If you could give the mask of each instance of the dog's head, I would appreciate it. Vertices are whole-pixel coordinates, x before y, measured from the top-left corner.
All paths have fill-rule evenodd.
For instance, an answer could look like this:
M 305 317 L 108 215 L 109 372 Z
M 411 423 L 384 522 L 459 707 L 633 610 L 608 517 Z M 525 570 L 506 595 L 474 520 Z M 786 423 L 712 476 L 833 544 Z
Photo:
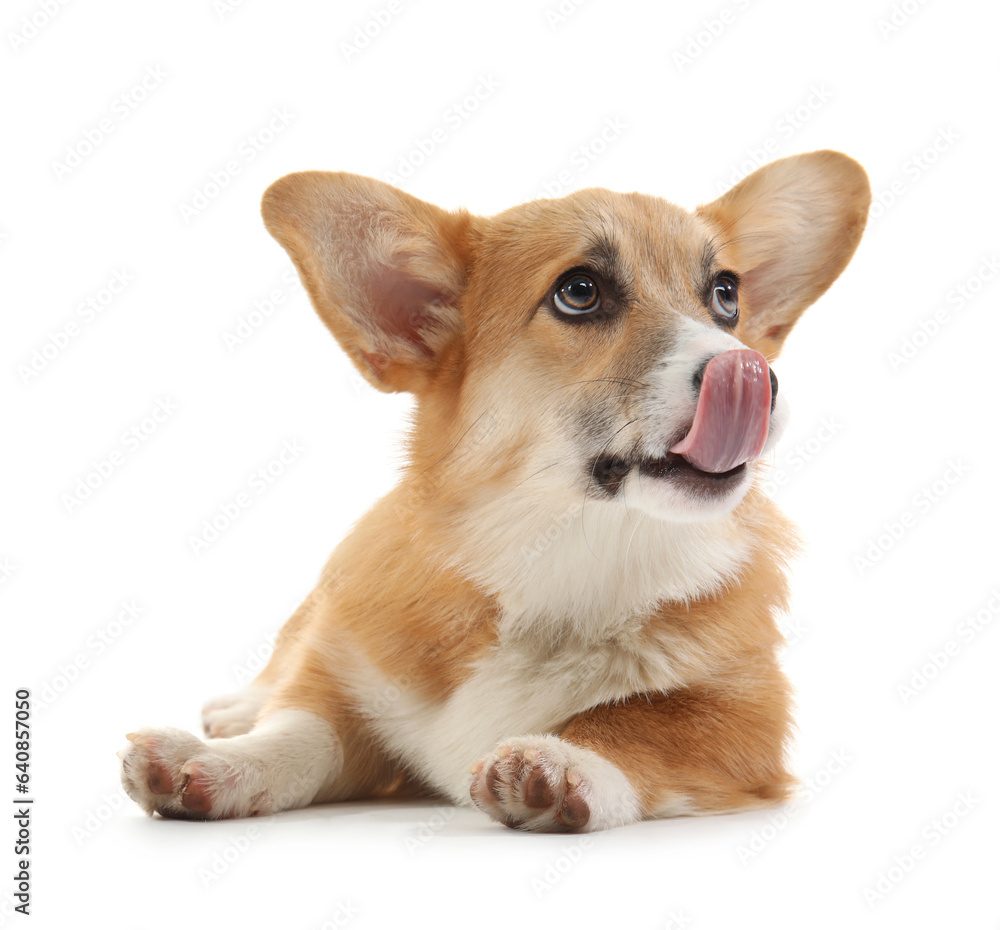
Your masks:
M 846 266 L 863 232 L 870 201 L 868 178 L 859 164 L 838 152 L 822 151 L 783 159 L 757 170 L 719 199 L 691 213 L 656 197 L 588 189 L 559 200 L 532 201 L 488 219 L 442 210 L 378 181 L 347 174 L 307 172 L 285 176 L 266 192 L 262 210 L 267 227 L 293 257 L 318 313 L 367 379 L 381 390 L 411 390 L 419 400 L 412 446 L 416 472 L 448 470 L 447 488 L 503 486 L 544 475 L 544 486 L 570 499 L 610 501 L 672 521 L 712 519 L 733 510 L 752 485 L 757 461 L 772 448 L 783 421 L 784 403 L 771 365 L 800 314 L 827 289 Z

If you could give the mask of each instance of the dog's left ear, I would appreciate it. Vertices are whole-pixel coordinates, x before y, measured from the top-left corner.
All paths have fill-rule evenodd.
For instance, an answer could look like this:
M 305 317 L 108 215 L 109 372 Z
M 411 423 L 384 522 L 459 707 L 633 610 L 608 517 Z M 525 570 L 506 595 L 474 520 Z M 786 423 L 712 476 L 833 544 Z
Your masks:
M 265 191 L 261 210 L 267 228 L 290 255 L 320 317 L 363 374 L 377 389 L 421 392 L 438 375 L 444 354 L 460 340 L 464 325 L 458 307 L 470 258 L 472 217 L 463 211 L 448 212 L 377 180 L 344 173 L 309 171 L 286 175 Z
M 840 152 L 825 150 L 780 159 L 755 171 L 718 199 L 696 211 L 713 228 L 718 264 L 738 273 L 741 323 L 737 336 L 773 360 L 803 310 L 815 301 L 843 271 L 858 245 L 866 223 L 872 193 L 866 173 L 858 163 Z

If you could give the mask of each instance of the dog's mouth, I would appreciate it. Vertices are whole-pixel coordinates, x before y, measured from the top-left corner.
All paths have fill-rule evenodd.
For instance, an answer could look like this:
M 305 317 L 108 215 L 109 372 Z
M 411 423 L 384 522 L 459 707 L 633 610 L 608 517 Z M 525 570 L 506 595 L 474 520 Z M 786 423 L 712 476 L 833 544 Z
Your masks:
M 724 471 L 716 472 L 702 470 L 678 453 L 668 453 L 662 458 L 641 460 L 636 467 L 639 473 L 658 480 L 676 480 L 692 483 L 703 483 L 706 488 L 717 488 L 741 477 L 748 467 L 744 462 Z
M 600 456 L 593 464 L 592 474 L 596 482 L 609 494 L 615 495 L 627 476 L 633 469 L 639 474 L 654 480 L 668 482 L 676 486 L 682 487 L 696 496 L 708 498 L 725 495 L 741 482 L 747 470 L 747 463 L 742 463 L 722 472 L 713 472 L 702 470 L 678 453 L 668 452 L 664 456 L 655 458 L 646 457 L 633 461 L 609 455 Z
M 708 498 L 725 496 L 743 481 L 749 463 L 761 455 L 769 434 L 773 377 L 765 359 L 755 350 L 726 351 L 711 359 L 699 376 L 699 393 L 696 411 L 688 430 L 667 445 L 665 454 L 655 457 L 643 456 L 631 459 L 604 455 L 595 460 L 592 475 L 607 492 L 614 494 L 633 467 L 642 476 L 680 486 L 699 497 Z

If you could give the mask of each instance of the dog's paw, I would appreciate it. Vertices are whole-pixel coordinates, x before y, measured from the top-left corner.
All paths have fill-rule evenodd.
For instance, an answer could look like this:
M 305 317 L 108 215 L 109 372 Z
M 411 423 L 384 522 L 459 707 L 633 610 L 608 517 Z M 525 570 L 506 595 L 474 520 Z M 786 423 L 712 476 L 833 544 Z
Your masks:
M 143 728 L 127 736 L 129 743 L 118 755 L 121 761 L 121 779 L 125 792 L 148 814 L 160 813 L 164 817 L 186 819 L 216 819 L 271 813 L 270 797 L 256 771 L 242 760 L 226 757 L 190 733 L 174 728 L 158 728 Z
M 473 778 L 469 792 L 473 802 L 493 819 L 509 827 L 536 832 L 589 832 L 633 822 L 640 817 L 638 798 L 624 774 L 608 760 L 591 751 L 552 736 L 530 736 L 506 741 L 469 768 Z
M 252 729 L 267 698 L 267 689 L 251 685 L 240 691 L 214 698 L 205 704 L 202 709 L 202 721 L 205 734 L 211 738 L 226 738 L 248 733 Z

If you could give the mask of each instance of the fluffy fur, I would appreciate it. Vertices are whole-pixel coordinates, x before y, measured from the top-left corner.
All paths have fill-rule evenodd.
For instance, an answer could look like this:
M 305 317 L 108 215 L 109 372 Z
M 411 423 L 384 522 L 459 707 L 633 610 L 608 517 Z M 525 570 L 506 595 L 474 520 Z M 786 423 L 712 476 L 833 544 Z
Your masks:
M 308 172 L 286 176 L 264 194 L 264 223 L 291 256 L 321 318 L 367 379 L 380 389 L 413 391 L 417 401 L 404 480 L 364 517 L 331 557 L 315 590 L 282 630 L 271 663 L 247 691 L 205 707 L 207 742 L 171 728 L 139 730 L 121 754 L 123 785 L 147 812 L 194 818 L 241 816 L 333 800 L 429 791 L 477 806 L 496 821 L 528 830 L 594 831 L 651 817 L 739 810 L 781 802 L 793 781 L 784 760 L 790 725 L 789 688 L 774 655 L 780 639 L 774 619 L 788 596 L 783 567 L 795 544 L 793 531 L 757 487 L 759 462 L 748 462 L 727 482 L 694 484 L 651 472 L 643 463 L 661 460 L 690 427 L 698 401 L 698 366 L 729 349 L 750 347 L 773 361 L 799 315 L 839 276 L 859 242 L 871 197 L 865 171 L 840 152 L 815 152 L 767 165 L 694 214 L 654 197 L 595 190 L 529 203 L 489 219 L 440 209 L 377 181 L 344 174 Z M 552 304 L 558 283 L 577 268 L 599 283 L 601 314 L 585 322 L 568 318 Z M 736 326 L 723 325 L 710 307 L 711 282 L 724 271 L 738 276 L 740 316 Z M 785 416 L 779 391 L 763 455 L 773 448 Z

